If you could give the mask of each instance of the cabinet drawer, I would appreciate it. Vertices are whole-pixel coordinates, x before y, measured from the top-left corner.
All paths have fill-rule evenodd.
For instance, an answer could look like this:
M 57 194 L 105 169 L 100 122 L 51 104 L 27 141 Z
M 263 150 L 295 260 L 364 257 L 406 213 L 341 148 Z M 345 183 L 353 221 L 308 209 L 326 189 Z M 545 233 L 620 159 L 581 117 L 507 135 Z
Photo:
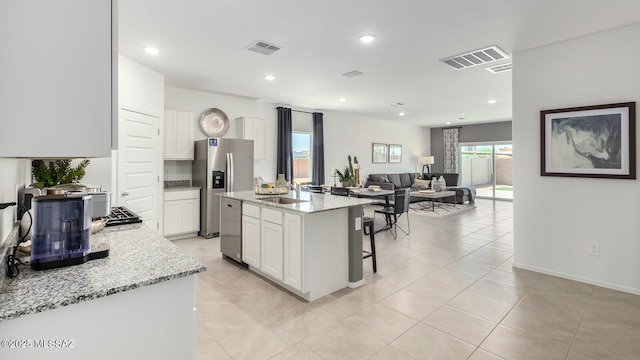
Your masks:
M 179 190 L 165 191 L 164 194 L 164 200 L 167 201 L 176 200 L 195 199 L 199 199 L 200 191 L 200 190 L 195 189 L 197 190 Z
M 281 225 L 283 224 L 283 215 L 282 211 L 270 209 L 268 208 L 263 208 L 262 211 L 262 220 Z
M 260 219 L 260 207 L 255 205 L 248 204 L 247 202 L 244 202 L 242 206 L 242 213 L 245 215 L 249 216 Z

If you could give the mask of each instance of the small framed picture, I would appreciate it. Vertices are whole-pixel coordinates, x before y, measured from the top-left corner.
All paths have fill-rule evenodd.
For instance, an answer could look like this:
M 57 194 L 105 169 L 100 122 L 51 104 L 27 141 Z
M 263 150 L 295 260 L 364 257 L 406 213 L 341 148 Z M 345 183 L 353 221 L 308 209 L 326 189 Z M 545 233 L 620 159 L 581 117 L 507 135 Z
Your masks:
M 388 162 L 391 163 L 401 163 L 402 161 L 402 145 L 391 144 L 390 143 L 388 147 L 389 149 L 389 158 Z
M 372 163 L 386 163 L 387 161 L 387 146 L 386 144 L 378 143 L 373 143 L 372 146 Z
M 589 106 L 541 111 L 541 176 L 555 176 L 605 178 L 636 179 L 636 155 L 635 102 Z

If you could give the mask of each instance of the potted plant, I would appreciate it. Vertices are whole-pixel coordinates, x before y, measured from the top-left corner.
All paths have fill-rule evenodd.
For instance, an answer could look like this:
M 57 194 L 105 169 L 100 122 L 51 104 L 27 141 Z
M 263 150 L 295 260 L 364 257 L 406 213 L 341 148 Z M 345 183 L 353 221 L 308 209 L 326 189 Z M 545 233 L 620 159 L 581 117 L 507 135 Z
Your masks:
M 58 160 L 46 162 L 42 160 L 32 160 L 32 175 L 36 182 L 32 184 L 32 186 L 40 189 L 61 184 L 71 183 L 75 176 L 78 182 L 82 179 L 85 174 L 85 170 L 91 160 L 83 160 L 76 166 L 72 168 L 70 159 Z
M 355 175 L 351 157 L 352 156 L 348 155 L 348 164 L 343 171 L 336 169 L 336 174 L 343 187 L 355 186 Z M 357 157 L 354 158 L 355 163 L 358 164 Z

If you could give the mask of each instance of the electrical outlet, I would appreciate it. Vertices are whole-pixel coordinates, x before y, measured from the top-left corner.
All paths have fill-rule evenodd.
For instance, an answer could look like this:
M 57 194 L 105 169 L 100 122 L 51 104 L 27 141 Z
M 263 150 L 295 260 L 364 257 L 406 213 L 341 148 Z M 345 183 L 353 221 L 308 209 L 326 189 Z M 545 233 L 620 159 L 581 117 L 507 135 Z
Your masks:
M 588 251 L 590 256 L 600 256 L 600 244 L 596 242 L 590 242 L 589 245 Z
M 360 217 L 356 217 L 355 220 L 355 231 L 357 231 L 361 230 L 362 220 L 362 218 Z

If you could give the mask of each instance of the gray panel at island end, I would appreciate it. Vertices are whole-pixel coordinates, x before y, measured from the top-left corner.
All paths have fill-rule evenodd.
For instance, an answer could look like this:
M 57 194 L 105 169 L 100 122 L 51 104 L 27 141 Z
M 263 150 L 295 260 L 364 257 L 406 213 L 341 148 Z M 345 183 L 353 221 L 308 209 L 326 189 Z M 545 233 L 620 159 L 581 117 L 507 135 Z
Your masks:
M 358 206 L 356 207 L 350 207 L 348 211 L 348 235 L 349 239 L 348 243 L 349 249 L 348 253 L 349 259 L 349 287 L 356 287 L 362 284 L 364 278 L 363 275 L 363 244 L 362 239 L 363 233 L 362 220 L 364 213 L 363 207 Z

